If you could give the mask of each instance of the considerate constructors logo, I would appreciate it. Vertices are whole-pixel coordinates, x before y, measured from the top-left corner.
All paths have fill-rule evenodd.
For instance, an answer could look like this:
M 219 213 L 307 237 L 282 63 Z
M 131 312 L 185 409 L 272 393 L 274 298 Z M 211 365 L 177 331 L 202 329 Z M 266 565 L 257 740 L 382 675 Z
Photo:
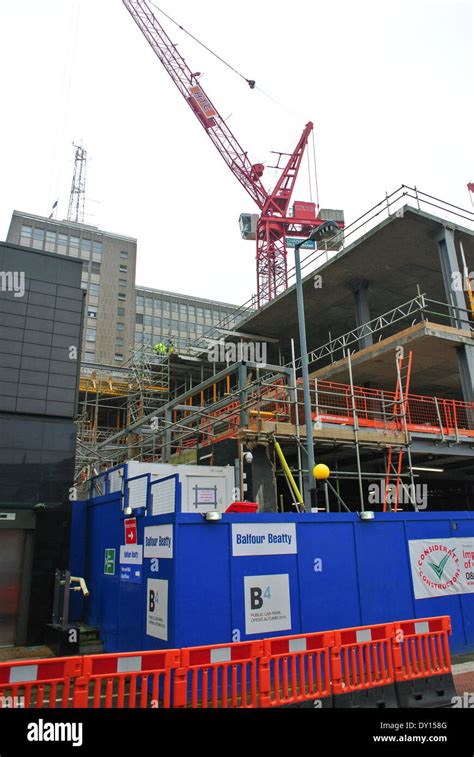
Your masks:
M 445 590 L 454 585 L 459 581 L 460 573 L 460 568 L 459 559 L 455 553 L 455 549 L 451 549 L 442 544 L 434 544 L 425 548 L 419 557 L 418 562 L 419 574 L 424 583 L 433 589 Z

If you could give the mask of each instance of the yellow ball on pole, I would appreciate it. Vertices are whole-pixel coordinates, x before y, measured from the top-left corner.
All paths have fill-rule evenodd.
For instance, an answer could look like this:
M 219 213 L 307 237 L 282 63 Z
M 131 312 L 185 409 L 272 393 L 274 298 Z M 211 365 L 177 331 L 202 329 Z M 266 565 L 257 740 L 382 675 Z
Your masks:
M 318 480 L 326 480 L 330 475 L 330 471 L 329 467 L 325 464 L 320 463 L 316 465 L 313 469 L 313 473 L 314 477 Z

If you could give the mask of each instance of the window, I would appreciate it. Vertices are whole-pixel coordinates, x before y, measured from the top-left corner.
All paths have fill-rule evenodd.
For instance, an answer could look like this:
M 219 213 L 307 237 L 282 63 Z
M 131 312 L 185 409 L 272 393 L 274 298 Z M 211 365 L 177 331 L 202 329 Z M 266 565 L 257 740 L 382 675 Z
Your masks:
M 102 242 L 98 241 L 94 241 L 92 246 L 93 256 L 93 260 L 96 261 L 100 262 L 102 253 Z
M 153 299 L 150 297 L 146 297 L 145 304 L 147 308 L 153 308 Z
M 202 318 L 204 314 L 203 308 L 199 307 L 197 307 L 197 316 Z
M 128 260 L 128 252 L 126 251 L 121 251 L 120 254 L 120 258 L 123 260 Z
M 81 288 L 85 290 L 88 290 L 88 282 L 83 280 L 82 280 L 81 284 Z
M 152 317 L 148 315 L 145 315 L 144 318 L 144 324 L 147 325 L 152 325 Z
M 92 282 L 89 286 L 89 291 L 91 295 L 96 296 L 98 297 L 100 293 L 100 286 L 97 284 L 93 284 Z
M 125 279 L 119 279 L 119 287 L 127 287 L 127 280 Z
M 121 338 L 116 338 L 116 347 L 119 348 L 123 348 L 124 344 L 124 340 Z
M 40 228 L 35 228 L 33 232 L 33 247 L 41 249 L 43 248 L 44 241 L 45 237 L 45 233 L 44 229 Z
M 73 253 L 76 257 L 80 254 L 78 252 L 80 245 L 80 237 L 71 235 L 69 239 L 70 254 L 72 255 Z M 76 250 L 75 254 L 72 250 Z
M 96 341 L 96 328 L 94 327 L 88 327 L 86 331 L 86 337 L 87 341 L 92 341 L 92 342 Z
M 118 329 L 116 330 L 121 332 L 124 331 L 124 327 L 125 328 L 123 323 L 117 323 L 117 324 L 116 328 Z
M 123 273 L 127 273 L 128 269 L 127 265 L 125 264 L 120 264 L 119 269 L 120 272 Z
M 170 326 L 170 322 L 169 319 L 165 319 L 165 317 L 162 321 L 162 325 L 164 329 L 168 330 Z
M 123 360 L 123 354 L 121 353 L 115 353 L 115 360 L 119 362 L 122 362 Z
M 177 313 L 178 311 L 178 303 L 176 302 L 171 302 L 171 308 L 172 312 Z
M 193 318 L 195 318 L 195 308 L 194 306 L 188 305 L 188 314 L 190 319 Z
M 136 314 L 136 323 L 139 324 L 143 324 L 144 317 L 143 314 Z
M 136 306 L 139 307 L 143 307 L 144 305 L 144 297 L 139 295 L 139 296 L 136 297 Z
M 85 362 L 92 363 L 94 362 L 95 358 L 95 353 L 86 351 L 84 354 L 84 358 Z
M 91 240 L 89 239 L 82 239 L 81 244 L 81 258 L 86 260 L 90 260 L 91 256 Z
M 174 319 L 172 319 L 171 322 L 171 329 L 177 330 L 178 328 L 178 321 Z
M 117 315 L 121 317 L 124 317 L 125 315 L 125 309 L 121 307 L 117 308 Z
M 27 246 L 31 246 L 32 237 L 33 231 L 33 227 L 29 225 L 22 225 L 21 229 L 20 244 Z
M 56 247 L 56 236 L 57 236 L 55 231 L 47 231 L 46 234 L 46 243 L 45 247 L 46 251 L 53 252 L 55 251 Z
M 125 293 L 119 293 L 118 295 L 118 299 L 121 301 L 125 301 L 126 300 L 126 296 Z
M 92 262 L 91 265 L 91 274 L 95 274 L 99 275 L 100 273 L 100 263 L 94 262 Z
M 57 252 L 62 254 L 66 254 L 68 250 L 68 238 L 66 234 L 64 234 L 58 233 L 58 241 Z
M 90 318 L 97 318 L 97 307 L 89 305 L 87 310 L 89 319 Z
M 161 318 L 157 317 L 154 317 L 153 320 L 153 324 L 155 328 L 161 328 Z

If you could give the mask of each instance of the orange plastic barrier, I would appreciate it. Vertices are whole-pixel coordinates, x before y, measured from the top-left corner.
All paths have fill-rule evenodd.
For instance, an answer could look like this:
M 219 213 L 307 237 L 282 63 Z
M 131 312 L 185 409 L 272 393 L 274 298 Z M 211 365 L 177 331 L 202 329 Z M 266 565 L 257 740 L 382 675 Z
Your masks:
M 0 663 L 0 707 L 51 708 L 59 707 L 64 708 L 74 707 L 75 682 L 82 677 L 83 657 L 67 657 L 46 659 L 14 661 Z
M 448 637 L 451 632 L 451 625 L 449 616 L 403 621 L 395 624 L 395 635 L 393 641 L 393 651 L 397 697 L 400 707 L 411 708 L 429 708 L 452 707 L 456 692 L 452 675 Z
M 438 617 L 235 643 L 177 649 L 50 659 L 0 662 L 0 707 L 125 708 L 175 707 L 210 708 L 331 707 L 449 707 L 454 694 L 448 638 L 451 631 L 450 617 Z
M 353 696 L 359 692 L 377 689 L 373 706 L 396 707 L 395 680 L 392 647 L 392 639 L 395 633 L 393 624 L 381 624 L 334 631 L 334 645 L 331 651 L 331 667 L 333 695 L 341 698 L 339 703 L 335 698 L 334 706 L 360 706 L 360 699 Z M 367 706 L 372 706 L 368 699 Z M 358 700 L 359 704 L 352 704 Z
M 187 648 L 181 650 L 181 667 L 175 672 L 173 698 L 173 707 L 212 708 L 255 708 L 259 706 L 259 663 L 263 653 L 263 640 L 247 642 Z
M 122 708 L 171 707 L 172 675 L 180 663 L 180 650 L 155 650 L 138 653 L 111 654 L 84 657 L 83 680 L 75 688 L 74 707 L 110 708 L 117 707 Z
M 451 624 L 449 616 L 440 616 L 442 617 L 402 621 L 395 624 L 395 634 L 393 642 L 395 674 L 396 680 L 405 681 L 435 675 L 451 673 L 451 663 L 448 636 L 451 632 Z
M 264 658 L 261 663 L 260 672 L 260 707 L 276 707 L 306 704 L 310 705 L 316 702 L 322 706 L 324 700 L 331 702 L 330 650 L 334 642 L 334 633 L 324 632 L 287 637 L 278 637 L 264 640 Z

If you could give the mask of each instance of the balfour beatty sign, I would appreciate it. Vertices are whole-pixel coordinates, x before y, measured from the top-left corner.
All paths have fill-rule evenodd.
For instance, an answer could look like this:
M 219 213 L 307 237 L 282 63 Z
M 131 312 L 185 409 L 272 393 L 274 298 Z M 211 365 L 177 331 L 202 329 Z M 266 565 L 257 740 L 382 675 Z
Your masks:
M 232 524 L 232 556 L 268 555 L 283 554 L 293 554 L 297 553 L 296 530 L 295 524 L 270 524 Z
M 171 523 L 163 526 L 153 526 L 145 528 L 144 537 L 144 554 L 145 558 L 173 558 L 173 527 Z

